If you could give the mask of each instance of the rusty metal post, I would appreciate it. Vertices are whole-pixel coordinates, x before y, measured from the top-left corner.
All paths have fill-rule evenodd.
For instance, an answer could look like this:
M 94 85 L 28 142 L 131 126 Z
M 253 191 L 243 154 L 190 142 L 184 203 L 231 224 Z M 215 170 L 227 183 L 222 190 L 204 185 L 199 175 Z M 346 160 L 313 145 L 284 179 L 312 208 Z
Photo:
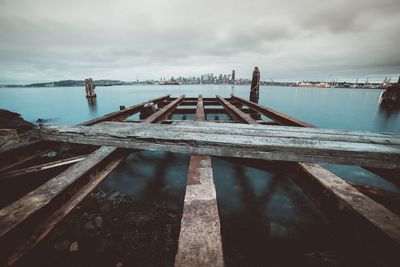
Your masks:
M 257 103 L 259 102 L 259 89 L 260 77 L 260 73 L 258 67 L 255 67 L 253 73 L 252 79 L 250 92 L 250 96 L 249 100 L 252 102 Z

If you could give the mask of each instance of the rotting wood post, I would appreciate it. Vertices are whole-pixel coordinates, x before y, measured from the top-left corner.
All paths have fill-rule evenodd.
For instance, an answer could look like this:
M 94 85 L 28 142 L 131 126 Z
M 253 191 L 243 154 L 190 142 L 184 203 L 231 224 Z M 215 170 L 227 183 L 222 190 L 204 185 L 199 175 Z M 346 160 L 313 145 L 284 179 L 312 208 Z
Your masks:
M 181 222 L 181 227 L 178 244 L 178 248 L 175 260 L 175 266 L 213 266 L 220 267 L 224 266 L 220 221 L 217 204 L 216 193 L 213 177 L 211 157 L 204 155 L 191 155 L 184 203 L 184 207 Z M 197 102 L 196 121 L 206 121 L 203 104 L 202 96 L 200 95 Z
M 354 237 L 363 242 L 365 246 L 371 248 L 368 250 L 389 263 L 395 262 L 399 262 L 400 258 L 398 254 L 400 250 L 400 216 L 389 210 L 369 197 L 362 193 L 349 183 L 317 164 L 295 163 L 298 174 L 293 180 L 322 211 L 339 229 L 339 224 L 345 231 L 345 235 L 349 233 Z M 238 97 L 232 96 L 232 98 L 252 108 L 269 117 L 274 118 L 282 125 L 289 124 L 308 128 L 313 126 L 257 104 L 252 103 Z
M 87 98 L 91 98 L 96 97 L 96 95 L 94 89 L 95 87 L 93 83 L 93 79 L 91 78 L 87 78 L 89 79 L 85 79 L 85 84 L 86 96 Z
M 126 158 L 132 151 L 103 146 L 98 149 L 76 164 L 75 164 L 33 191 L 6 207 L 0 210 L 0 246 L 7 249 L 0 250 L 0 265 L 10 266 L 14 264 L 34 247 L 78 204 Z M 168 106 L 154 114 L 153 118 L 147 120 L 150 123 L 159 123 L 164 114 L 169 115 L 179 104 L 184 99 L 184 95 Z M 145 104 L 140 104 L 119 112 L 115 112 L 91 121 L 84 123 L 91 125 L 95 124 L 104 119 L 110 119 L 120 115 L 124 118 Z M 159 98 L 157 102 L 162 101 L 170 95 Z
M 260 73 L 258 67 L 255 67 L 253 73 L 251 85 L 250 94 L 250 98 L 249 98 L 251 102 L 258 103 L 259 101 L 259 91 L 260 77 Z

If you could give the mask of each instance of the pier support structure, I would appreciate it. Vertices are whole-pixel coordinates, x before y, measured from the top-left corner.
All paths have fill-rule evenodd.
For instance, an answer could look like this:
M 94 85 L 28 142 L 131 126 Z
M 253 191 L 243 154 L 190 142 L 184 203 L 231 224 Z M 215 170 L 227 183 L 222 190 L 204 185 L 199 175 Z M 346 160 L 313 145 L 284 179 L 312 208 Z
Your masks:
M 211 266 L 222 267 L 224 266 L 220 221 L 217 204 L 215 187 L 213 177 L 211 157 L 206 155 L 195 155 L 191 155 L 183 212 L 181 222 L 181 227 L 178 245 L 178 249 L 175 262 L 175 266 Z M 202 96 L 200 95 L 197 102 L 196 121 L 206 121 L 204 110 Z
M 87 78 L 89 79 L 85 79 L 85 83 L 86 95 L 87 98 L 91 98 L 96 97 L 95 90 L 94 92 L 95 87 L 93 83 L 93 79 L 91 78 Z
M 250 98 L 249 98 L 251 102 L 258 103 L 259 101 L 259 91 L 260 77 L 260 73 L 258 67 L 255 67 L 253 73 L 251 85 L 250 94 Z

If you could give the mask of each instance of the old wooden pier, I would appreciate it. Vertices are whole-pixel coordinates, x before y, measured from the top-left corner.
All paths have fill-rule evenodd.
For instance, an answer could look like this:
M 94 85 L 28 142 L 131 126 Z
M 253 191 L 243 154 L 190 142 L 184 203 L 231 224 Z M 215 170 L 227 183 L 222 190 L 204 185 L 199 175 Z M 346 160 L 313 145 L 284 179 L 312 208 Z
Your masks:
M 298 173 L 294 181 L 336 226 L 334 231 L 343 231 L 352 239 L 357 239 L 378 256 L 392 263 L 399 260 L 400 242 L 400 218 L 398 212 L 394 212 L 391 195 L 383 190 L 376 190 L 347 182 L 316 163 L 332 163 L 362 166 L 399 185 L 400 151 L 400 134 L 329 130 L 316 128 L 309 124 L 258 104 L 258 84 L 256 80 L 254 86 L 257 90 L 252 92 L 252 102 L 236 96 L 210 98 L 181 96 L 176 98 L 167 95 L 114 112 L 76 126 L 49 126 L 24 134 L 20 142 L 3 145 L 0 149 L 0 181 L 7 187 L 7 181 L 29 174 L 51 170 L 56 171 L 61 167 L 65 169 L 42 185 L 6 206 L 0 210 L 0 225 L 1 265 L 13 265 L 33 248 L 79 203 L 131 153 L 138 150 L 161 150 L 191 154 L 179 239 L 175 262 L 175 266 L 224 266 L 224 261 L 221 228 L 210 156 L 238 157 L 287 162 L 287 167 Z M 80 154 L 35 165 L 30 163 L 35 158 L 66 145 L 91 145 Z M 171 120 L 173 114 L 194 114 L 196 121 Z M 211 114 L 228 114 L 229 120 L 208 120 Z M 141 120 L 134 121 L 126 119 L 136 113 L 141 113 Z

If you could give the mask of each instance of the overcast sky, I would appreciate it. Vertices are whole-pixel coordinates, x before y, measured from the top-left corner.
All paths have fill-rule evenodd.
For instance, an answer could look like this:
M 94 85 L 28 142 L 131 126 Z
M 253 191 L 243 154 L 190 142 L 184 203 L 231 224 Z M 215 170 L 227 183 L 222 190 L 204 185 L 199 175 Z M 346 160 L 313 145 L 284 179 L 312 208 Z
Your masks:
M 82 79 L 90 76 L 96 79 L 118 79 L 128 81 L 139 79 L 158 79 L 162 77 L 228 73 L 235 68 L 238 77 L 249 78 L 255 65 L 260 67 L 262 80 L 287 80 L 353 78 L 383 79 L 387 75 L 396 76 L 400 74 L 400 0 L 194 0 L 95 0 L 0 0 L 0 83 L 24 83 L 70 79 Z

